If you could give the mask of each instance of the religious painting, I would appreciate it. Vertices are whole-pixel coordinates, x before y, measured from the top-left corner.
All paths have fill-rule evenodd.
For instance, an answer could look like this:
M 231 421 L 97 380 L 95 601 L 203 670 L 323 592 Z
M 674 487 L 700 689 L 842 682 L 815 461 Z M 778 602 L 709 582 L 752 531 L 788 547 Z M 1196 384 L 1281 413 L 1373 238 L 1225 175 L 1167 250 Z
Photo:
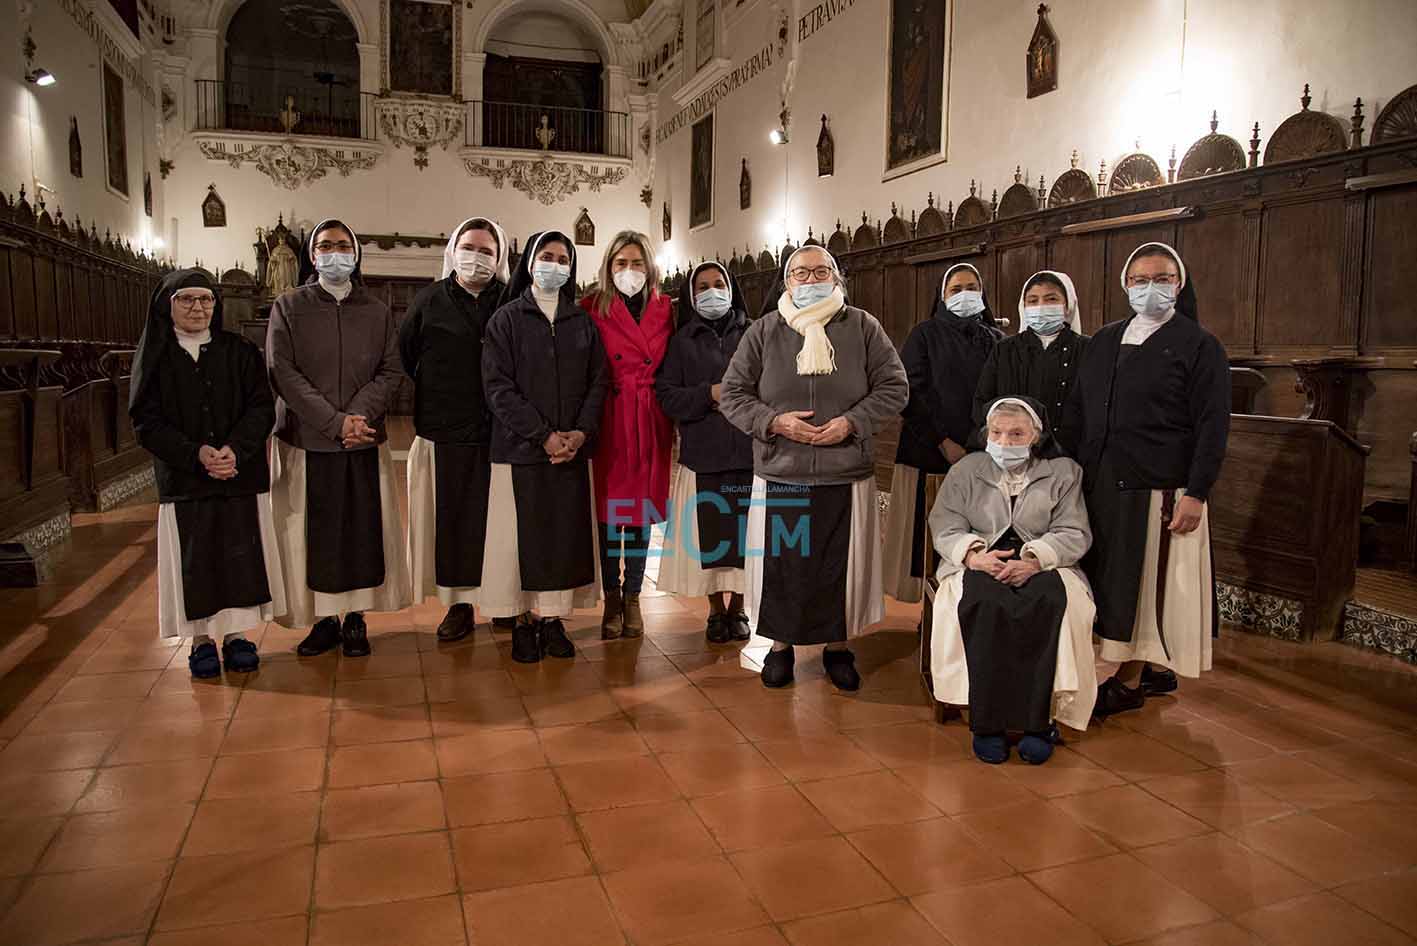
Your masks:
M 690 229 L 711 225 L 713 220 L 714 132 L 714 114 L 710 113 L 692 126 L 691 149 L 690 218 Z
M 1038 8 L 1038 21 L 1029 44 L 1026 58 L 1027 72 L 1027 98 L 1033 98 L 1057 89 L 1058 40 L 1046 18 L 1048 7 L 1041 3 Z
M 751 177 L 748 168 L 746 158 L 743 158 L 739 184 L 740 194 L 740 210 L 748 210 L 751 206 Z
M 71 121 L 69 137 L 69 163 L 71 175 L 77 178 L 83 178 L 83 168 L 82 145 L 76 117 L 71 116 Z
M 670 210 L 667 201 L 662 204 L 662 238 L 666 243 L 672 239 L 672 220 Z
M 574 241 L 576 245 L 593 246 L 595 242 L 595 226 L 586 208 L 582 207 L 574 225 Z
M 819 177 L 832 176 L 834 172 L 834 138 L 829 128 L 827 116 L 823 114 L 821 118 L 821 128 L 817 144 L 817 160 Z
M 146 216 L 150 218 L 153 216 L 153 195 L 151 177 L 150 172 L 144 171 L 143 189 L 144 211 Z
M 124 86 L 121 76 L 104 62 L 102 69 L 103 100 L 106 138 L 107 180 L 109 187 L 125 197 L 129 195 Z
M 944 153 L 948 27 L 948 4 L 939 0 L 890 0 L 890 43 L 888 86 L 886 170 L 890 172 L 942 158 Z
M 695 44 L 695 72 L 701 70 L 715 57 L 716 47 L 716 0 L 697 0 L 697 6 Z
M 204 227 L 225 227 L 227 223 L 226 208 L 224 202 L 217 193 L 214 184 L 209 184 L 208 193 L 202 204 L 202 216 Z
M 388 0 L 388 60 L 389 84 L 394 91 L 443 95 L 453 94 L 453 60 L 454 6 L 443 0 Z

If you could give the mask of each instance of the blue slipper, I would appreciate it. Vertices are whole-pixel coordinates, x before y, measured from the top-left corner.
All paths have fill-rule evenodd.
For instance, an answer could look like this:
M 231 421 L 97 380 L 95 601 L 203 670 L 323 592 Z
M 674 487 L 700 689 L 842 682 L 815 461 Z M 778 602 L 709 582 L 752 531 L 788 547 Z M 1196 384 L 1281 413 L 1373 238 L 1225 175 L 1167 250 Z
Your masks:
M 1002 764 L 1008 760 L 1010 751 L 1006 737 L 1002 735 L 985 735 L 975 734 L 972 740 L 973 750 L 977 758 L 984 762 L 991 764 Z
M 222 655 L 228 671 L 244 673 L 257 670 L 260 662 L 257 647 L 254 643 L 244 638 L 235 638 L 224 642 L 222 649 Z
M 221 665 L 215 644 L 211 641 L 207 641 L 193 648 L 189 658 L 189 667 L 192 677 L 198 679 L 208 679 L 220 676 L 221 672 Z
M 1056 725 L 1052 723 L 1047 731 L 1025 734 L 1018 743 L 1018 749 L 1020 757 L 1030 764 L 1041 765 L 1050 759 L 1056 745 L 1061 745 L 1063 741 Z

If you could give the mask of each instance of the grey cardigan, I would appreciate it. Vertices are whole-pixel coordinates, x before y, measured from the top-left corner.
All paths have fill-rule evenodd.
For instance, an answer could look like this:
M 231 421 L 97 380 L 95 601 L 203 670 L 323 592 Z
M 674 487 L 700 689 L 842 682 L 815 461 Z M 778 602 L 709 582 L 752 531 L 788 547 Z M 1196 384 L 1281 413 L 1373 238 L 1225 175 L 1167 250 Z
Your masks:
M 1012 503 L 999 486 L 1003 473 L 987 453 L 971 453 L 950 469 L 927 520 L 934 545 L 942 560 L 936 577 L 942 581 L 964 569 L 964 560 L 973 548 L 990 546 L 1011 526 L 1025 542 L 1024 554 L 1032 554 L 1044 570 L 1074 567 L 1090 547 L 1092 538 L 1082 491 L 1082 469 L 1075 461 L 1064 458 L 1030 460 L 1027 485 Z
M 861 309 L 846 305 L 825 327 L 835 353 L 836 371 L 827 375 L 800 376 L 796 370 L 796 358 L 805 340 L 774 310 L 749 325 L 724 375 L 719 410 L 731 424 L 753 437 L 754 472 L 763 478 L 792 484 L 831 485 L 854 483 L 874 474 L 873 436 L 885 422 L 901 413 L 908 395 L 907 376 L 894 346 L 876 319 Z M 812 409 L 810 423 L 820 426 L 841 415 L 851 421 L 854 433 L 834 446 L 813 446 L 782 438 L 768 430 L 774 418 L 783 412 Z

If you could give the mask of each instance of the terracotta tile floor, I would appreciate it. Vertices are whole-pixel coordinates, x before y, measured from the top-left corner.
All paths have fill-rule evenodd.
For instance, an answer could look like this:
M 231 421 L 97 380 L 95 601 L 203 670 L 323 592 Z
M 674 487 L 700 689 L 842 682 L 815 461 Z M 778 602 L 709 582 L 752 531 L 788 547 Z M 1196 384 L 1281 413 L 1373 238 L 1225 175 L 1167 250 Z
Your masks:
M 799 655 L 797 686 L 770 694 L 738 666 L 735 649 L 704 644 L 702 602 L 647 596 L 645 639 L 602 645 L 593 612 L 570 621 L 579 659 L 526 668 L 510 661 L 508 640 L 481 625 L 471 640 L 445 648 L 434 639 L 440 605 L 369 617 L 374 656 L 361 661 L 293 656 L 300 631 L 262 628 L 263 670 L 248 677 L 192 682 L 182 650 L 155 638 L 154 506 L 75 517 L 75 539 L 43 588 L 0 592 L 0 946 L 252 944 L 279 946 L 652 946 L 1149 944 L 1417 943 L 1417 669 L 1334 643 L 1304 647 L 1228 631 L 1217 647 L 1216 671 L 1137 713 L 1074 735 L 1047 766 L 985 766 L 972 760 L 963 724 L 936 725 L 917 681 L 913 608 L 890 604 L 886 624 L 856 647 L 866 683 L 855 697 L 831 691 L 816 654 Z

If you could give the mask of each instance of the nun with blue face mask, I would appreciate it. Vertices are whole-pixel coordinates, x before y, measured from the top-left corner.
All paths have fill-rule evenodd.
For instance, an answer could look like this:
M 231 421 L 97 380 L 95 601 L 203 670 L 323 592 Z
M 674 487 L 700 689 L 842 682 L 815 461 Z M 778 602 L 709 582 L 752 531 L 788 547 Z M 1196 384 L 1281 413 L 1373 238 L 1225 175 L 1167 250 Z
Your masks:
M 980 429 L 985 425 L 987 408 L 999 397 L 1009 394 L 1034 398 L 1047 408 L 1053 437 L 1059 438 L 1064 406 L 1069 392 L 1075 385 L 1078 367 L 1090 338 L 1082 334 L 1078 298 L 1071 279 L 1065 272 L 1039 271 L 1026 281 L 1019 297 L 1020 332 L 997 343 L 982 368 L 974 398 L 974 419 Z M 1068 443 L 1059 443 L 1066 452 L 1071 452 Z
M 975 425 L 973 418 L 974 394 L 985 362 L 1004 334 L 997 328 L 980 272 L 969 263 L 957 263 L 946 269 L 933 315 L 913 328 L 900 351 L 910 385 L 909 399 L 903 412 L 891 486 L 884 555 L 884 592 L 905 603 L 921 601 L 925 534 L 923 505 L 926 475 L 945 473 L 965 456 Z
M 566 659 L 576 654 L 563 622 L 577 608 L 594 607 L 599 599 L 597 529 L 589 461 L 595 445 L 608 383 L 605 349 L 590 315 L 577 304 L 574 242 L 562 232 L 548 231 L 531 235 L 501 305 L 488 322 L 482 348 L 482 375 L 486 402 L 492 416 L 486 553 L 481 574 L 480 607 L 491 618 L 516 618 L 512 631 L 512 658 L 531 664 L 547 656 Z

